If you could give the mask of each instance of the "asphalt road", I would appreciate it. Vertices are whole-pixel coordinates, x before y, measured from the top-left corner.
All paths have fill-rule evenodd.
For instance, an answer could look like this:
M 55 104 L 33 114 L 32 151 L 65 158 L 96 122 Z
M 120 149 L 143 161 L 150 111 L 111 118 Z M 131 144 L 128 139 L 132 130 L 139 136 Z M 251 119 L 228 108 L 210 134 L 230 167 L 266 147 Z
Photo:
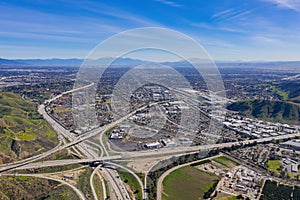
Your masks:
M 260 143 L 275 140 L 291 138 L 295 137 L 300 136 L 300 133 L 294 133 L 296 134 L 291 134 L 272 137 L 243 141 L 218 144 L 205 145 L 199 146 L 185 147 L 164 148 L 157 150 L 146 151 L 134 152 L 127 152 L 120 155 L 108 156 L 100 157 L 96 158 L 78 159 L 69 159 L 61 160 L 47 161 L 41 162 L 29 163 L 25 165 L 21 165 L 5 167 L 0 168 L 0 172 L 11 169 L 22 169 L 37 168 L 53 166 L 57 166 L 73 164 L 80 163 L 89 163 L 106 161 L 117 160 L 130 160 L 136 158 L 148 158 L 146 157 L 153 158 L 162 157 L 176 155 L 183 155 L 188 154 L 195 153 L 199 151 L 205 151 L 218 148 L 223 149 L 221 148 L 230 147 L 234 145 L 246 144 L 250 144 L 255 142 Z
M 189 154 L 201 151 L 205 151 L 218 148 L 222 149 L 223 148 L 235 145 L 267 142 L 273 140 L 292 138 L 300 135 L 300 133 L 276 136 L 272 137 L 236 142 L 217 144 L 212 144 L 188 147 L 181 147 L 163 148 L 156 150 L 151 150 L 135 152 L 119 152 L 120 155 L 109 155 L 109 151 L 105 147 L 103 139 L 103 134 L 108 130 L 114 127 L 132 115 L 137 111 L 144 109 L 146 106 L 140 108 L 117 120 L 116 121 L 102 127 L 99 127 L 84 134 L 78 137 L 68 131 L 49 115 L 45 110 L 44 105 L 40 105 L 39 111 L 43 116 L 53 127 L 58 134 L 61 144 L 65 143 L 64 145 L 55 147 L 55 148 L 38 155 L 15 163 L 3 165 L 0 166 L 0 172 L 16 169 L 25 169 L 47 167 L 66 165 L 81 163 L 90 163 L 106 161 L 121 160 L 130 160 L 136 158 L 153 158 Z M 114 170 L 102 168 L 106 178 L 110 183 L 111 190 L 114 190 L 116 195 L 120 199 L 130 199 L 130 197 L 123 182 L 118 178 L 117 179 L 118 173 Z M 37 160 L 46 157 L 64 149 L 77 146 L 85 157 L 84 159 L 70 159 L 37 162 L 33 162 Z M 89 145 L 84 141 L 98 134 L 100 134 L 99 138 L 100 142 L 101 156 L 99 156 L 90 149 Z M 84 88 L 89 87 L 94 84 L 90 84 L 90 85 L 68 91 L 47 101 L 48 103 L 60 97 L 64 94 L 70 93 Z M 142 189 L 144 191 L 143 183 L 135 173 L 128 169 L 127 169 L 138 181 Z M 77 188 L 73 188 L 82 199 L 85 199 Z M 67 138 L 70 142 L 67 144 L 63 137 Z M 146 195 L 143 191 L 143 197 L 145 199 Z M 95 195 L 95 189 L 92 189 L 94 195 Z M 158 103 L 153 103 L 149 106 L 157 104 Z M 118 166 L 114 163 L 110 163 L 113 165 Z M 34 176 L 42 176 L 40 175 L 31 175 Z M 93 184 L 91 183 L 92 188 L 93 188 Z M 27 177 L 30 174 L 26 174 Z
M 181 168 L 182 167 L 188 166 L 194 163 L 196 163 L 207 160 L 213 159 L 218 157 L 222 155 L 220 153 L 219 155 L 207 158 L 200 160 L 187 163 L 180 165 L 179 165 L 168 170 L 161 175 L 158 180 L 157 185 L 157 200 L 161 200 L 162 199 L 163 185 L 163 181 L 169 174 L 177 169 Z
M 99 168 L 100 170 L 101 165 L 98 165 L 94 170 L 91 175 L 90 178 L 90 184 L 94 198 L 96 200 L 98 200 L 98 196 L 97 196 L 95 188 L 93 183 L 93 179 L 95 175 L 96 173 L 97 175 L 98 176 L 100 180 L 102 185 L 103 197 L 104 200 L 107 198 L 106 189 L 103 178 L 102 177 L 98 172 Z

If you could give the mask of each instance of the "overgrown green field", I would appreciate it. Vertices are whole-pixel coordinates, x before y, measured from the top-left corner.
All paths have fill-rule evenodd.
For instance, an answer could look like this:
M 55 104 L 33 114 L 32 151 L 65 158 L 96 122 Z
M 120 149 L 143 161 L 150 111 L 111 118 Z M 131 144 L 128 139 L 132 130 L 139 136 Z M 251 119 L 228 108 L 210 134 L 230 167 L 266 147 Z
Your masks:
M 18 177 L 0 177 L 0 199 L 6 200 L 13 199 L 17 200 L 28 199 L 37 199 L 54 200 L 58 199 L 63 200 L 75 200 L 79 199 L 75 192 L 70 188 L 59 183 L 54 181 L 32 177 L 16 176 Z
M 103 189 L 101 181 L 97 175 L 96 174 L 93 178 L 93 183 L 95 188 L 96 194 L 98 198 L 99 199 L 103 199 Z
M 277 174 L 281 173 L 280 172 L 280 169 L 282 165 L 281 161 L 277 160 L 269 160 L 267 163 L 267 168 L 268 170 Z
M 124 184 L 128 184 L 131 189 L 132 190 L 134 194 L 136 199 L 138 200 L 142 200 L 142 189 L 139 184 L 135 177 L 132 175 L 130 173 L 119 170 L 118 172 L 120 176 L 120 178 L 126 183 Z
M 188 166 L 176 170 L 171 173 L 164 179 L 163 184 L 163 189 L 162 200 L 180 200 L 184 199 L 195 200 L 202 199 L 206 192 L 208 192 L 212 187 L 216 185 L 219 180 L 219 178 L 213 174 L 209 174 L 194 167 Z
M 86 170 L 81 173 L 79 177 L 79 179 L 76 186 L 82 191 L 87 199 L 93 199 L 92 191 L 90 185 L 90 177 L 92 173 L 92 168 L 86 168 Z
M 225 156 L 221 156 L 212 160 L 214 160 L 214 161 L 219 163 L 224 166 L 228 168 L 231 168 L 239 165 L 239 164 Z

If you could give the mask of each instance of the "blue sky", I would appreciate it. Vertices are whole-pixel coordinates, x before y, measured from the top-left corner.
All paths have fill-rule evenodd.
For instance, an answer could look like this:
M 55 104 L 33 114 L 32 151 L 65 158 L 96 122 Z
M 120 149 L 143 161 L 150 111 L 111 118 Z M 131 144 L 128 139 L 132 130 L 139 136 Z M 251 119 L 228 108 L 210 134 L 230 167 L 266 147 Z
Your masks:
M 56 0 L 46 1 L 27 1 L 1 0 L 0 5 L 0 58 L 69 58 L 74 57 L 83 58 L 98 44 L 105 39 L 119 32 L 134 28 L 147 27 L 161 27 L 174 29 L 190 36 L 202 45 L 215 60 L 242 60 L 246 61 L 269 60 L 273 61 L 300 60 L 300 0 L 190 0 L 128 0 L 76 1 L 70 0 L 60 1 Z

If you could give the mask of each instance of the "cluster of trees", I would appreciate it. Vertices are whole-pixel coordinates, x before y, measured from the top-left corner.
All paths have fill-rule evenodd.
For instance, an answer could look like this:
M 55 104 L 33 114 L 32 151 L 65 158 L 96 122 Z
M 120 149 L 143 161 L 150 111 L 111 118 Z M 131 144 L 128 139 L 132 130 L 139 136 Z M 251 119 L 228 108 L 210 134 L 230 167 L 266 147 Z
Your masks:
M 205 199 L 211 198 L 210 197 L 214 191 L 217 186 L 219 181 L 215 181 L 212 187 L 206 192 L 205 193 L 203 197 Z
M 201 161 L 191 164 L 190 166 L 194 167 L 195 166 L 203 165 L 204 164 L 212 162 L 209 160 L 203 160 L 205 161 Z
M 298 186 L 291 186 L 280 184 L 274 181 L 267 180 L 265 183 L 262 194 L 260 199 L 263 200 L 270 200 L 268 199 L 277 200 L 296 200 L 300 199 L 300 187 Z
M 73 87 L 74 81 L 70 80 L 62 80 L 56 79 L 55 81 L 51 80 L 47 80 L 47 82 L 41 83 L 37 82 L 33 83 L 30 85 L 16 85 L 10 86 L 3 88 L 4 93 L 5 92 L 11 92 L 16 93 L 22 95 L 24 95 L 30 99 L 35 99 L 38 103 L 42 103 L 45 100 L 49 98 L 48 95 L 52 94 L 56 95 Z M 50 90 L 46 90 L 47 87 Z M 1 92 L 0 95 L 1 97 Z

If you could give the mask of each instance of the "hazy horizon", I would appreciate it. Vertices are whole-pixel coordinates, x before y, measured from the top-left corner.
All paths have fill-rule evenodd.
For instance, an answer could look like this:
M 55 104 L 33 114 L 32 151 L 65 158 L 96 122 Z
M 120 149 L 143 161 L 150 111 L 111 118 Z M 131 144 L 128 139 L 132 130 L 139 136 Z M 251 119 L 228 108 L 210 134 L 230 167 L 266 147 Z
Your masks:
M 85 2 L 62 1 L 35 2 L 3 1 L 0 5 L 0 15 L 1 19 L 0 38 L 2 42 L 0 46 L 0 53 L 1 57 L 12 59 L 59 58 L 84 58 L 101 42 L 114 35 L 127 30 L 146 27 L 158 27 L 176 30 L 194 39 L 206 50 L 213 60 L 232 61 L 299 61 L 300 43 L 298 20 L 300 22 L 300 2 L 285 0 L 256 0 L 252 1 L 230 0 L 225 2 L 215 1 L 206 2 L 198 1 L 188 3 L 181 0 L 172 1 L 158 0 L 138 1 L 132 4 L 125 4 L 121 1 L 104 1 L 100 2 L 90 0 Z M 164 55 L 158 54 L 154 56 L 159 60 L 170 60 L 163 57 Z

